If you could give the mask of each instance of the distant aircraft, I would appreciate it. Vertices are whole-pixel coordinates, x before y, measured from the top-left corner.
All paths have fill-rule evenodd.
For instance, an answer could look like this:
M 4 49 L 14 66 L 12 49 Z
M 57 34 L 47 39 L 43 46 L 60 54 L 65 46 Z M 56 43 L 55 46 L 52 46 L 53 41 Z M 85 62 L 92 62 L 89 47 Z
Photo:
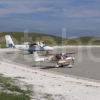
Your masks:
M 25 50 L 29 52 L 31 54 L 33 54 L 34 51 L 50 51 L 54 50 L 54 48 L 49 46 L 44 46 L 46 45 L 42 42 L 38 42 L 34 44 L 25 43 L 21 45 L 15 45 L 10 35 L 5 35 L 6 45 L 8 48 L 15 48 L 21 50 Z
M 39 56 L 37 52 L 32 53 L 34 54 L 34 61 L 37 62 L 53 62 L 54 63 L 55 62 L 56 63 L 55 67 L 63 67 L 64 65 L 68 65 L 69 67 L 73 67 L 72 66 L 74 63 L 75 58 L 71 56 L 66 56 L 68 55 L 64 53 L 60 54 L 56 54 L 43 56 Z

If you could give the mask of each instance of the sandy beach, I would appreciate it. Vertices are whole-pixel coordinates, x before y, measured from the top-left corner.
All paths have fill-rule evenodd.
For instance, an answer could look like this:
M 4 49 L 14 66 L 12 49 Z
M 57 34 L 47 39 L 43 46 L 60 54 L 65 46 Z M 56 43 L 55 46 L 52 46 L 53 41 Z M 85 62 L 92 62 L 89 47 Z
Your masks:
M 5 75 L 13 78 L 15 77 L 19 77 L 19 80 L 24 83 L 24 82 L 32 86 L 33 96 L 32 95 L 32 100 L 49 100 L 45 98 L 52 98 L 54 100 L 99 100 L 100 96 L 100 83 L 98 82 L 91 81 L 87 80 L 79 79 L 71 77 L 66 77 L 62 75 L 59 75 L 42 71 L 40 70 L 35 70 L 25 67 L 5 62 L 0 62 L 0 74 L 4 74 Z M 45 97 L 46 96 L 48 97 Z

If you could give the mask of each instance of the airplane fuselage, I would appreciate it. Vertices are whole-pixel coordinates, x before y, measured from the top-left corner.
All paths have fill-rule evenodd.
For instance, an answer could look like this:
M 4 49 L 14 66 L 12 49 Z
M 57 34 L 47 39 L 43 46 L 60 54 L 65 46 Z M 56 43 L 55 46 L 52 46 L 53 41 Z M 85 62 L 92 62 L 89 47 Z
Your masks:
M 29 45 L 15 45 L 16 50 L 17 49 L 24 50 L 29 50 Z

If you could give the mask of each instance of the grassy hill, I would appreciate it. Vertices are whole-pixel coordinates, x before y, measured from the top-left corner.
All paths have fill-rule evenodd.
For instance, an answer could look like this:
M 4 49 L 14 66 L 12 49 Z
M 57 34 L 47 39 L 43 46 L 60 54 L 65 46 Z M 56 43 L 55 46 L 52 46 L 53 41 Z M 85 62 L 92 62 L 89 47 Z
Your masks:
M 33 43 L 40 40 L 40 41 L 44 41 L 47 45 L 63 45 L 61 44 L 66 45 L 100 45 L 100 38 L 92 37 L 93 36 L 90 37 L 88 36 L 76 38 L 68 39 L 62 39 L 61 37 L 50 35 L 45 34 L 41 33 L 37 33 L 33 32 L 35 33 L 30 33 L 16 32 L 2 32 L 4 33 L 0 33 L 0 47 L 6 47 L 5 42 L 5 35 L 9 35 L 8 34 L 12 36 L 10 37 L 12 37 L 15 44 L 20 44 L 24 42 L 29 42 Z
M 5 47 L 5 35 L 11 35 L 12 38 L 15 44 L 20 44 L 24 42 L 29 42 L 33 43 L 40 40 L 40 41 L 44 41 L 45 43 L 49 45 L 53 45 L 60 44 L 61 40 L 61 38 L 59 37 L 54 36 L 50 35 L 48 35 L 41 33 L 30 33 L 26 34 L 22 32 L 2 32 L 4 33 L 0 33 L 0 45 L 1 47 Z

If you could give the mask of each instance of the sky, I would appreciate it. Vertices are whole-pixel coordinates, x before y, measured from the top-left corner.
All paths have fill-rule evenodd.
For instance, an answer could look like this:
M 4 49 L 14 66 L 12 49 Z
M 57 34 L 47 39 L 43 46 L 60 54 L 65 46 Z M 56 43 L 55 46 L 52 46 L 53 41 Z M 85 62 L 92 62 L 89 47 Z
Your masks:
M 33 32 L 39 32 L 51 34 L 55 35 L 62 34 L 62 30 L 65 29 L 66 31 L 66 36 L 73 37 L 89 35 L 92 36 L 92 35 L 97 36 L 99 36 L 100 34 L 100 0 L 0 0 L 0 32 L 6 32 L 4 31 L 11 32 L 26 32 L 24 31 Z

